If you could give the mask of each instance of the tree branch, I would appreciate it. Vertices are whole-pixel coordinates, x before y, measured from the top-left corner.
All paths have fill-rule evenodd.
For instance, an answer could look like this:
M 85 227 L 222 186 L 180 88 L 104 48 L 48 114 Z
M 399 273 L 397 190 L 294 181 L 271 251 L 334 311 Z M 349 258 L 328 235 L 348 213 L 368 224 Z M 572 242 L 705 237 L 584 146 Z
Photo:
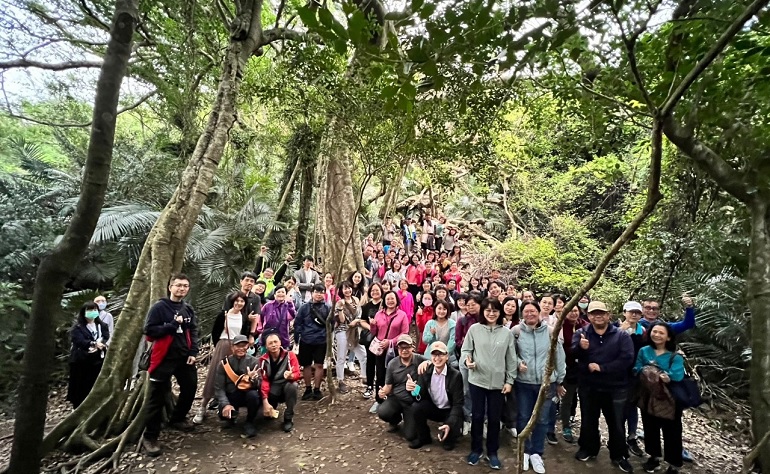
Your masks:
M 679 85 L 674 91 L 666 100 L 660 111 L 661 116 L 665 117 L 671 114 L 678 103 L 689 88 L 726 47 L 733 38 L 742 28 L 747 21 L 748 21 L 768 4 L 770 0 L 755 0 L 733 23 L 720 37 L 706 54 L 685 77 Z
M 692 131 L 681 125 L 671 114 L 663 118 L 663 130 L 667 138 L 713 178 L 725 190 L 744 203 L 749 203 L 752 198 L 747 190 L 746 181 L 746 176 L 735 169 L 720 156 L 705 144 L 693 136 Z
M 17 68 L 34 68 L 55 71 L 59 71 L 84 68 L 99 68 L 103 65 L 102 61 L 91 61 L 87 60 L 75 61 L 69 61 L 57 63 L 50 63 L 20 58 L 20 59 L 5 61 L 0 61 L 0 70 L 5 70 Z
M 322 39 L 317 35 L 310 33 L 297 31 L 292 29 L 279 27 L 263 31 L 261 45 L 264 46 L 279 40 L 286 40 L 302 42 L 305 41 L 314 42 L 319 44 L 323 44 Z
M 92 126 L 93 120 L 86 123 L 58 123 L 14 113 L 10 108 L 9 104 L 6 104 L 7 108 L 6 115 L 12 118 L 23 120 L 42 125 L 60 128 L 83 128 Z M 133 104 L 117 110 L 117 115 L 127 112 L 136 108 L 158 93 L 157 89 L 153 91 L 141 97 L 138 101 Z

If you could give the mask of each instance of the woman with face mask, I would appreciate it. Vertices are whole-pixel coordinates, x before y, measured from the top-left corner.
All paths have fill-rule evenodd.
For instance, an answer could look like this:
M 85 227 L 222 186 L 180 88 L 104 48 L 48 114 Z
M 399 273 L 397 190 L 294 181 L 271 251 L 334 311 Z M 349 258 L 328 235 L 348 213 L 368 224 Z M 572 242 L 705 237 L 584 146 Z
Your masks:
M 75 409 L 82 403 L 92 388 L 98 376 L 102 366 L 107 347 L 106 343 L 109 339 L 110 335 L 108 326 L 99 319 L 99 309 L 96 303 L 87 302 L 80 309 L 75 323 L 70 332 L 72 344 L 69 361 L 70 374 L 67 397 Z
M 111 339 L 114 335 L 114 319 L 111 313 L 106 311 L 107 303 L 106 297 L 102 295 L 98 295 L 94 300 L 94 303 L 96 303 L 99 311 L 98 319 L 107 325 L 109 330 L 110 338 L 105 344 L 109 347 Z

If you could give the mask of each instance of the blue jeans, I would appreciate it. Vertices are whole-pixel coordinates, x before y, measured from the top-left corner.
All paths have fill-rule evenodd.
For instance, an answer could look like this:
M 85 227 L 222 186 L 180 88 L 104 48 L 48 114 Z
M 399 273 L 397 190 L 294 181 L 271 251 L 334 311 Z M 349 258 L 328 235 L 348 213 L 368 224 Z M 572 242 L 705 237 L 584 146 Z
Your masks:
M 465 367 L 464 363 L 459 363 L 459 368 L 462 378 L 463 383 L 464 399 L 463 412 L 465 421 L 470 421 L 472 412 L 472 401 L 468 382 L 469 370 Z
M 485 415 L 487 419 L 487 432 L 486 447 L 488 456 L 497 455 L 499 447 L 499 439 L 501 415 L 505 401 L 501 388 L 491 390 L 479 387 L 469 383 L 469 388 L 472 399 L 472 407 L 473 405 L 471 432 L 471 450 L 475 453 L 483 453 L 483 430 Z
M 549 426 L 553 396 L 554 396 L 556 384 L 554 383 L 548 391 L 548 394 L 540 412 L 538 419 L 531 436 L 525 443 L 525 453 L 542 455 L 544 453 L 545 439 Z M 540 388 L 540 384 L 533 384 L 523 383 L 516 381 L 514 385 L 518 404 L 517 430 L 520 434 L 528 422 L 533 412 Z
M 626 406 L 625 419 L 627 423 L 627 431 L 629 439 L 635 439 L 638 426 L 639 417 L 638 410 L 637 406 L 629 403 L 627 403 Z

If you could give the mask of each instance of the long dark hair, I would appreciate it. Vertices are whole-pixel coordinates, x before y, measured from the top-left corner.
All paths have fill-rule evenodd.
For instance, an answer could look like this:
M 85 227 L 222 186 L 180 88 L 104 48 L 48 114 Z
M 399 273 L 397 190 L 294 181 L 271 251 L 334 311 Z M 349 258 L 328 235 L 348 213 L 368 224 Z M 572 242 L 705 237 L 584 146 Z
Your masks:
M 360 271 L 356 270 L 351 273 L 347 279 L 350 284 L 353 291 L 353 296 L 360 298 L 365 294 L 366 290 L 366 278 Z M 353 276 L 357 273 L 361 276 L 361 281 L 357 286 L 353 281 Z
M 84 326 L 86 325 L 88 321 L 85 317 L 85 312 L 90 310 L 94 310 L 99 311 L 97 303 L 90 301 L 83 304 L 79 310 L 77 316 L 77 324 Z M 101 322 L 98 317 L 93 321 L 97 324 Z
M 676 334 L 672 330 L 669 324 L 664 322 L 659 321 L 650 326 L 646 333 L 648 341 L 648 345 L 654 349 L 657 347 L 650 337 L 652 331 L 655 327 L 660 326 L 665 327 L 669 339 L 665 343 L 665 349 L 668 351 L 673 353 L 676 352 Z

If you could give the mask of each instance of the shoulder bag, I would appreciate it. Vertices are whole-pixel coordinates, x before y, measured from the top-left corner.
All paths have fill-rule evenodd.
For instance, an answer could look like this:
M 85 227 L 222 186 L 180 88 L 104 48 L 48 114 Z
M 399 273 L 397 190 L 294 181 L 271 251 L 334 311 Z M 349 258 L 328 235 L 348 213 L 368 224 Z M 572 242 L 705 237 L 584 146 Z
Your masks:
M 696 408 L 702 404 L 702 399 L 697 381 L 694 378 L 686 369 L 686 359 L 680 355 L 683 359 L 683 363 L 685 366 L 685 377 L 680 381 L 676 382 L 672 380 L 668 385 L 669 390 L 671 394 L 676 402 L 677 406 L 683 409 L 692 408 Z M 677 354 L 672 352 L 669 363 L 669 369 L 674 359 Z
M 381 346 L 381 340 L 374 336 L 370 344 L 370 350 L 374 355 L 378 356 L 383 354 L 384 350 Z M 389 323 L 385 334 L 385 338 L 387 339 L 390 329 L 394 321 L 398 316 L 397 312 L 396 315 L 391 319 Z

